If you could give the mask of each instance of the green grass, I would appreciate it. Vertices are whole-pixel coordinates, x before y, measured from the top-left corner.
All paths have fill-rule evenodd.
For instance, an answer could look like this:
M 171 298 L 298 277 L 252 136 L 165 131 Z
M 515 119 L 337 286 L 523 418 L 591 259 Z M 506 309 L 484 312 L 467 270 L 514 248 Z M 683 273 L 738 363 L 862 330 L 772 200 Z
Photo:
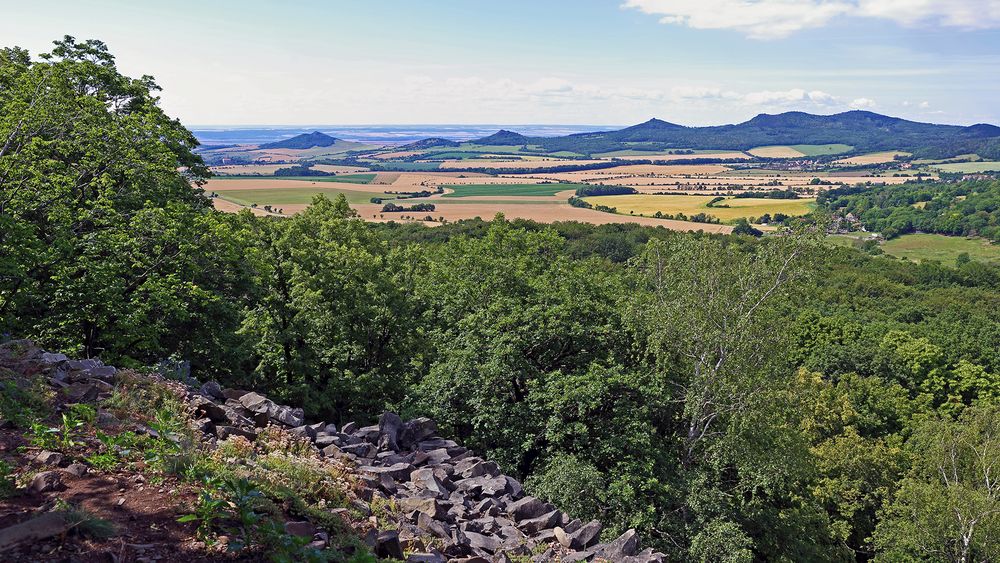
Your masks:
M 447 185 L 443 187 L 453 189 L 454 193 L 445 194 L 443 198 L 456 198 L 480 196 L 552 196 L 561 191 L 577 189 L 582 184 L 471 184 L 469 185 Z
M 929 168 L 945 172 L 958 173 L 973 173 L 996 172 L 1000 172 L 1000 162 L 990 161 L 982 162 L 969 162 L 933 165 Z
M 331 187 L 311 187 L 309 188 L 290 188 L 227 190 L 217 192 L 222 199 L 246 206 L 253 204 L 260 206 L 269 205 L 283 206 L 281 205 L 310 204 L 314 196 L 318 194 L 323 194 L 332 199 L 339 194 L 344 194 L 350 204 L 369 203 L 372 197 L 391 198 L 383 192 L 370 191 L 342 190 Z
M 843 144 L 828 144 L 824 145 L 791 145 L 790 147 L 802 153 L 807 156 L 817 156 L 841 154 L 852 151 L 855 147 Z
M 642 149 L 626 149 L 592 154 L 593 158 L 608 158 L 628 156 L 671 156 L 677 154 L 677 150 L 685 150 L 683 149 L 672 149 L 658 150 L 652 149 L 648 150 Z M 714 154 L 722 154 L 740 152 L 736 150 L 693 150 L 693 154 L 687 156 L 694 158 L 698 155 L 705 155 L 710 158 Z
M 909 234 L 886 241 L 881 247 L 885 253 L 896 257 L 915 261 L 928 260 L 935 260 L 947 264 L 953 264 L 960 253 L 968 253 L 973 260 L 992 263 L 1000 263 L 1000 246 L 994 245 L 982 239 L 969 238 L 934 234 Z
M 385 161 L 379 161 L 371 160 L 367 162 L 383 167 L 385 170 L 398 171 L 434 171 L 438 170 L 440 166 L 440 162 L 407 162 Z
M 264 178 L 279 180 L 294 180 L 318 182 L 348 183 L 359 184 L 368 184 L 376 178 L 376 173 L 360 173 L 358 174 L 349 174 L 333 176 L 283 176 L 241 175 L 216 175 L 215 178 L 226 179 L 254 179 L 258 180 Z

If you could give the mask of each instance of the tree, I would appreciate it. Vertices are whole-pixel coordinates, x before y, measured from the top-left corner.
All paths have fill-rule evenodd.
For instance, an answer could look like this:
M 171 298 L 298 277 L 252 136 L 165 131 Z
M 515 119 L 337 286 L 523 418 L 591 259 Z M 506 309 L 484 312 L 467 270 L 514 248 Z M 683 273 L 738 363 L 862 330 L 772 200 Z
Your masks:
M 894 501 L 884 512 L 875 533 L 875 544 L 881 551 L 879 559 L 889 561 L 909 560 L 944 561 L 959 563 L 996 560 L 1000 555 L 1000 489 L 997 484 L 995 470 L 1000 464 L 1000 407 L 986 404 L 967 408 L 957 420 L 938 415 L 931 415 L 918 425 L 907 445 L 913 460 L 912 468 L 901 484 Z

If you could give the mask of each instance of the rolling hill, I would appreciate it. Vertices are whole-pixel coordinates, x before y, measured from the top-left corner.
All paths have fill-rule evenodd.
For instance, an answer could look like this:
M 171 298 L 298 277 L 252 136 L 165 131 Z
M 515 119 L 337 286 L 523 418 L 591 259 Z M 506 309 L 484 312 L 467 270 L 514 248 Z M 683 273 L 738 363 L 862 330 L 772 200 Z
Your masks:
M 325 147 L 334 145 L 338 139 L 315 130 L 313 133 L 305 133 L 283 140 L 260 145 L 259 149 L 306 149 L 316 147 Z
M 923 158 L 944 158 L 960 154 L 977 153 L 986 158 L 1000 157 L 1000 126 L 980 124 L 967 127 L 916 122 L 866 111 L 850 111 L 832 115 L 817 115 L 800 112 L 788 112 L 774 115 L 761 114 L 744 123 L 706 127 L 687 127 L 656 119 L 619 130 L 576 134 L 560 137 L 528 137 L 504 130 L 474 142 L 492 145 L 539 145 L 549 151 L 571 151 L 584 154 L 636 148 L 661 149 L 725 149 L 748 150 L 758 146 L 843 144 L 853 146 L 856 152 L 903 150 Z

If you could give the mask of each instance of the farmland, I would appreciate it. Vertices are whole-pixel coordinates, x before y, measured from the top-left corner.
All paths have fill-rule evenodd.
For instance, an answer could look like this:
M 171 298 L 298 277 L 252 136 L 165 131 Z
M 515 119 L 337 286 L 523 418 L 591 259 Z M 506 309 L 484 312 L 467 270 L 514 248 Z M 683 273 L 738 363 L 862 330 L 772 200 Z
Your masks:
M 943 172 L 958 173 L 964 173 L 969 174 L 973 173 L 1000 172 L 1000 162 L 988 161 L 982 161 L 978 162 L 963 162 L 931 165 L 930 168 Z
M 1000 264 L 1000 246 L 992 244 L 985 239 L 933 234 L 917 233 L 905 235 L 883 242 L 880 247 L 885 254 L 898 258 L 917 262 L 928 260 L 950 265 L 963 253 L 967 254 L 972 260 L 996 264 Z M 860 235 L 836 235 L 827 238 L 833 243 L 840 245 L 853 245 Z
M 482 196 L 552 196 L 560 192 L 568 190 L 573 190 L 585 184 L 546 183 L 548 184 L 475 184 L 462 185 L 444 184 L 444 189 L 452 191 L 442 196 L 446 198 L 460 198 Z
M 706 206 L 714 198 L 710 196 L 668 195 L 655 195 L 641 194 L 634 195 L 600 196 L 584 198 L 587 203 L 617 208 L 618 213 L 650 216 L 658 212 L 669 215 L 683 214 L 689 216 L 703 213 L 714 216 L 724 222 L 731 222 L 739 218 L 758 217 L 765 214 L 781 213 L 790 216 L 804 215 L 811 211 L 814 200 L 810 199 L 783 200 L 762 198 L 727 198 L 715 205 L 725 205 L 729 207 Z

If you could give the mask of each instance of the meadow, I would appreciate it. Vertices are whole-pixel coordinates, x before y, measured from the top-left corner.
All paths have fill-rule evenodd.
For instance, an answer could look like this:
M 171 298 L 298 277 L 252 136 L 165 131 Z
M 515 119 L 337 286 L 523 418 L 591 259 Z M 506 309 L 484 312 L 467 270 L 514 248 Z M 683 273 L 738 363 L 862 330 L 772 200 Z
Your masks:
M 941 172 L 958 173 L 964 173 L 969 174 L 973 173 L 1000 172 L 1000 162 L 992 161 L 982 161 L 978 162 L 963 162 L 933 165 L 930 167 Z
M 344 194 L 350 204 L 369 203 L 372 197 L 384 198 L 391 197 L 381 192 L 371 191 L 347 190 L 329 187 L 301 188 L 245 189 L 246 190 L 234 189 L 217 192 L 220 198 L 242 205 L 248 206 L 253 204 L 278 206 L 287 205 L 304 205 L 310 203 L 315 195 L 320 194 L 333 198 L 340 194 Z
M 711 215 L 725 222 L 731 222 L 741 218 L 758 217 L 764 214 L 782 213 L 791 216 L 807 215 L 813 208 L 814 199 L 803 199 L 785 200 L 761 198 L 728 198 L 718 203 L 730 207 L 708 207 L 707 203 L 712 200 L 714 196 L 637 194 L 633 195 L 601 196 L 583 198 L 592 205 L 602 205 L 616 208 L 619 214 L 653 215 L 658 211 L 664 214 L 675 215 L 682 213 L 688 216 L 704 213 Z
M 842 154 L 850 151 L 854 148 L 849 145 L 842 144 L 804 145 L 780 145 L 756 147 L 747 151 L 752 155 L 765 158 L 790 158 L 811 157 L 829 155 Z
M 916 262 L 927 260 L 937 261 L 947 265 L 953 265 L 960 254 L 967 253 L 970 258 L 977 261 L 1000 264 L 1000 246 L 994 245 L 983 239 L 933 234 L 909 234 L 885 241 L 880 248 L 888 255 Z M 847 235 L 837 237 L 852 245 L 856 237 Z

